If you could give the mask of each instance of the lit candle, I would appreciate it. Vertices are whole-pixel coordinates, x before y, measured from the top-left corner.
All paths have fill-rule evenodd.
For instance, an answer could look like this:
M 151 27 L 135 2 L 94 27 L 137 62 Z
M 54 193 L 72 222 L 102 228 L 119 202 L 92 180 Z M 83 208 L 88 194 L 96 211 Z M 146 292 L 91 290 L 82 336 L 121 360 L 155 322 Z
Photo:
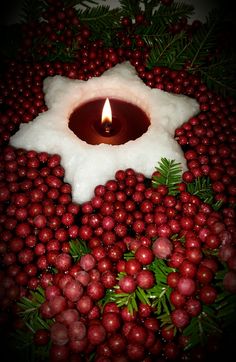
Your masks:
M 89 144 L 96 145 L 103 143 L 113 145 L 118 145 L 123 144 L 131 140 L 134 140 L 142 136 L 147 130 L 150 124 L 149 118 L 145 112 L 137 106 L 123 100 L 112 98 L 98 98 L 89 101 L 77 107 L 72 113 L 69 118 L 69 127 L 79 139 L 85 141 Z

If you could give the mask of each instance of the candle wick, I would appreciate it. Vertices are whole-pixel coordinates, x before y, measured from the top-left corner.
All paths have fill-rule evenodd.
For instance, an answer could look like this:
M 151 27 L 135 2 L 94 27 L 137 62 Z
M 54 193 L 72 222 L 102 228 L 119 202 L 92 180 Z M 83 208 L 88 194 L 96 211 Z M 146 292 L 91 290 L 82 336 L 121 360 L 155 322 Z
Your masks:
M 106 119 L 108 120 L 104 120 L 102 124 L 103 126 L 103 130 L 104 128 L 105 133 L 110 133 L 112 128 L 112 122 L 111 124 L 110 120 Z

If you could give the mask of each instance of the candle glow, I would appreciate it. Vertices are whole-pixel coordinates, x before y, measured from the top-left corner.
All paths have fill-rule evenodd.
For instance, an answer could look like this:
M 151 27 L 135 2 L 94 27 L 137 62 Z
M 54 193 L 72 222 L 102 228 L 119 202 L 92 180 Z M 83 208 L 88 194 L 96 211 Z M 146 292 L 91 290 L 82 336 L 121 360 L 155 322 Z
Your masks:
M 101 120 L 102 126 L 103 126 L 106 133 L 110 133 L 112 126 L 112 113 L 110 103 L 108 98 L 107 97 L 103 107 Z

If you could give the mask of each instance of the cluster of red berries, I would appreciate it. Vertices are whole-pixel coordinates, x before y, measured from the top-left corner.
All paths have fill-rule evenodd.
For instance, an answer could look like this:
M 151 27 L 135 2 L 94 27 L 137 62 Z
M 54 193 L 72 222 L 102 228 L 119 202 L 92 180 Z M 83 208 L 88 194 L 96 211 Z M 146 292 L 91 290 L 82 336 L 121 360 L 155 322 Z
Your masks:
M 15 303 L 21 296 L 27 296 L 39 286 L 44 289 L 46 298 L 40 309 L 41 318 L 54 320 L 50 330 L 38 329 L 34 336 L 35 343 L 42 346 L 51 341 L 50 357 L 52 361 L 81 361 L 95 353 L 96 362 L 125 362 L 135 360 L 144 362 L 170 360 L 194 360 L 197 355 L 182 352 L 188 341 L 181 333 L 193 318 L 201 313 L 203 305 L 213 305 L 218 293 L 214 278 L 223 261 L 229 270 L 224 279 L 224 288 L 232 293 L 236 292 L 235 210 L 230 206 L 235 204 L 235 146 L 236 102 L 231 98 L 223 98 L 209 91 L 198 77 L 188 73 L 188 61 L 184 70 L 176 71 L 163 67 L 146 68 L 146 61 L 149 51 L 141 37 L 135 33 L 136 27 L 147 22 L 142 14 L 137 14 L 134 21 L 126 17 L 121 20 L 121 31 L 117 34 L 118 44 L 117 48 L 106 48 L 101 40 L 90 40 L 90 29 L 81 24 L 73 7 L 66 8 L 60 0 L 47 0 L 48 6 L 40 22 L 23 25 L 24 38 L 19 55 L 32 62 L 12 61 L 6 65 L 6 71 L 0 86 L 1 113 L 0 118 L 0 255 L 1 261 L 0 282 L 0 323 L 7 326 L 12 318 L 15 325 L 21 326 L 17 315 L 18 309 Z M 32 121 L 39 113 L 47 110 L 44 100 L 43 81 L 48 76 L 60 75 L 82 80 L 101 75 L 104 71 L 125 60 L 129 60 L 147 86 L 196 98 L 200 106 L 200 113 L 176 130 L 175 137 L 183 149 L 189 170 L 183 174 L 184 182 L 191 182 L 198 177 L 208 176 L 211 182 L 215 201 L 223 201 L 222 211 L 216 212 L 207 204 L 187 192 L 185 183 L 180 184 L 179 197 L 169 196 L 167 187 L 163 185 L 154 190 L 146 178 L 132 169 L 116 171 L 115 179 L 95 188 L 94 198 L 80 206 L 72 202 L 70 185 L 63 181 L 64 173 L 59 156 L 13 148 L 8 145 L 10 138 L 18 129 L 20 124 Z M 127 307 L 118 308 L 117 304 L 110 301 L 102 308 L 100 304 L 107 290 L 116 290 L 116 293 L 135 293 L 138 287 L 147 291 L 157 283 L 154 273 L 149 267 L 156 258 L 165 259 L 168 267 L 172 269 L 167 278 L 167 288 L 171 288 L 169 300 L 173 308 L 170 316 L 172 325 L 161 326 L 151 306 L 138 302 L 138 310 L 133 314 L 129 312 Z M 70 254 L 70 239 L 82 238 L 92 251 L 75 263 Z M 75 40 L 78 48 L 73 62 L 45 61 L 47 57 L 57 53 L 58 45 L 66 53 Z M 170 31 L 176 33 L 188 26 L 183 18 L 180 23 L 171 25 Z M 32 47 L 41 61 L 34 63 L 31 52 Z M 131 259 L 125 260 L 124 256 L 126 252 L 134 254 Z M 163 4 L 170 5 L 173 0 L 161 0 Z M 48 42 L 40 41 L 46 37 Z

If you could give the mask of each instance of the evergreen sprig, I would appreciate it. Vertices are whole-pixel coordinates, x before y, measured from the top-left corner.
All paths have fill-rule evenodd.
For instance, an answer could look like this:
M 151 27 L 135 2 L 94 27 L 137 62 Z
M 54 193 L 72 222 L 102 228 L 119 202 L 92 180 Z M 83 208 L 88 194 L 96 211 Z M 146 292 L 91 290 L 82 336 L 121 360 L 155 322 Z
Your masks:
M 181 2 L 173 2 L 170 6 L 166 6 L 162 4 L 155 10 L 153 14 L 152 21 L 155 22 L 157 21 L 164 24 L 169 25 L 180 20 L 182 17 L 188 18 L 194 14 L 194 8 L 192 5 L 179 1 Z
M 41 305 L 45 300 L 44 290 L 40 287 L 38 287 L 35 292 L 31 291 L 30 296 L 31 297 L 22 297 L 18 303 L 17 303 L 20 309 L 19 311 L 19 315 L 23 320 L 26 326 L 30 331 L 34 333 L 37 329 L 43 328 L 48 330 L 53 322 L 51 319 L 46 319 L 48 320 L 43 319 L 40 314 L 40 309 Z
M 209 177 L 197 177 L 193 182 L 185 184 L 187 185 L 187 190 L 190 194 L 198 196 L 204 203 L 208 203 L 212 206 L 214 210 L 218 210 L 222 205 L 222 201 L 218 201 L 214 202 L 214 191 L 213 193 L 211 182 Z
M 47 5 L 45 2 L 46 1 L 36 0 L 24 0 L 23 4 L 22 5 L 20 17 L 21 18 L 21 22 L 30 24 L 31 23 L 37 21 L 38 21 L 41 16 L 44 9 L 46 9 Z
M 216 49 L 217 41 L 216 33 L 218 33 L 217 29 L 219 26 L 219 18 L 220 14 L 215 10 L 210 12 L 208 16 L 206 21 L 193 36 L 189 49 L 189 54 L 191 62 L 190 63 L 190 68 L 202 65 L 206 65 L 206 59 L 207 55 L 211 54 L 211 51 Z
M 87 245 L 85 241 L 81 239 L 74 239 L 76 240 L 72 240 L 69 242 L 70 248 L 70 254 L 75 262 L 79 260 L 82 256 L 87 254 L 91 251 L 90 250 Z
M 106 303 L 109 301 L 114 301 L 120 309 L 122 307 L 127 307 L 129 313 L 133 315 L 135 313 L 134 312 L 138 311 L 138 302 L 140 302 L 144 304 L 151 305 L 151 303 L 148 296 L 147 291 L 146 291 L 140 287 L 137 287 L 135 291 L 131 293 L 126 293 L 120 292 L 116 293 L 115 290 L 111 293 L 108 294 L 107 299 L 103 302 Z M 116 288 L 114 289 L 118 289 L 118 287 Z
M 171 304 L 169 299 L 171 290 L 167 283 L 167 277 L 169 273 L 174 271 L 175 269 L 168 266 L 165 261 L 161 259 L 156 258 L 148 267 L 149 270 L 153 271 L 155 278 L 156 282 L 155 286 L 147 291 L 147 296 L 150 300 L 152 306 L 156 309 L 156 313 L 157 317 L 163 321 L 166 320 L 166 315 L 170 315 L 170 311 L 174 308 Z
M 158 175 L 154 175 L 152 179 L 152 183 L 153 187 L 158 187 L 158 185 L 165 185 L 169 188 L 168 189 L 170 195 L 175 195 L 179 193 L 178 186 L 182 179 L 182 171 L 181 164 L 173 160 L 169 160 L 165 158 L 161 158 L 161 161 L 158 162 L 159 166 L 156 166 L 156 171 L 160 174 Z
M 136 33 L 141 36 L 144 41 L 147 45 L 147 46 L 151 48 L 151 53 L 152 55 L 149 54 L 149 56 L 148 60 L 146 64 L 147 68 L 151 68 L 151 65 L 152 61 L 155 65 L 156 63 L 156 59 L 158 56 L 158 54 L 153 54 L 155 53 L 153 47 L 157 45 L 159 40 L 160 39 L 164 36 L 167 36 L 167 32 L 166 27 L 164 24 L 157 22 L 153 22 L 148 26 L 142 25 L 137 28 Z
M 186 33 L 182 31 L 174 36 L 168 33 L 162 35 L 162 37 L 156 36 L 151 39 L 153 43 L 153 47 L 150 52 L 147 62 L 147 67 L 151 70 L 155 65 L 171 67 L 177 70 L 182 68 L 184 63 L 186 60 L 186 56 L 184 53 L 184 49 L 186 49 Z M 150 37 L 144 36 L 144 40 L 150 44 Z
M 198 70 L 202 80 L 206 84 L 208 88 L 216 92 L 220 92 L 221 96 L 225 96 L 228 94 L 234 94 L 236 91 L 236 56 L 235 52 L 231 52 L 233 53 L 227 54 L 215 55 L 209 65 L 201 66 Z
M 93 32 L 98 33 L 97 35 L 99 36 L 101 31 L 106 31 L 106 29 L 110 29 L 113 27 L 119 26 L 118 25 L 120 18 L 120 11 L 116 9 L 114 9 L 110 10 L 109 6 L 101 5 L 96 7 L 90 8 L 86 8 L 85 10 L 79 9 L 77 9 L 77 13 L 81 22 L 89 26 L 92 31 Z
M 82 6 L 88 8 L 92 6 L 97 6 L 101 1 L 105 2 L 107 0 L 63 0 L 65 7 L 67 7 Z
M 213 335 L 221 338 L 224 336 L 225 332 L 229 333 L 234 332 L 236 324 L 235 308 L 236 302 L 236 295 L 229 292 L 224 289 L 223 282 L 224 277 L 228 270 L 226 265 L 221 264 L 223 265 L 215 275 L 214 279 L 218 294 L 216 299 L 214 303 L 210 305 L 202 305 L 202 311 L 198 316 L 193 318 L 188 326 L 184 329 L 183 334 L 189 337 L 189 341 L 185 349 L 190 349 L 198 345 L 205 345 L 208 341 L 208 337 Z
M 131 293 L 127 293 L 121 292 L 118 285 L 112 289 L 108 290 L 105 296 L 101 302 L 102 306 L 111 301 L 116 303 L 119 308 L 123 307 L 127 307 L 129 312 L 132 314 L 138 310 L 138 305 L 140 302 L 151 306 L 156 310 L 157 317 L 162 320 L 163 316 L 167 314 L 170 315 L 170 311 L 174 308 L 170 305 L 169 297 L 171 289 L 167 284 L 167 276 L 169 272 L 175 270 L 169 267 L 163 260 L 159 259 L 155 259 L 148 267 L 148 269 L 154 272 L 156 282 L 154 287 L 146 290 L 138 286 L 135 291 Z M 127 273 L 122 272 L 118 274 L 117 280 L 121 279 Z
M 141 9 L 140 5 L 140 1 L 132 0 L 119 0 L 123 16 L 128 16 L 133 17 L 137 14 L 140 13 Z

